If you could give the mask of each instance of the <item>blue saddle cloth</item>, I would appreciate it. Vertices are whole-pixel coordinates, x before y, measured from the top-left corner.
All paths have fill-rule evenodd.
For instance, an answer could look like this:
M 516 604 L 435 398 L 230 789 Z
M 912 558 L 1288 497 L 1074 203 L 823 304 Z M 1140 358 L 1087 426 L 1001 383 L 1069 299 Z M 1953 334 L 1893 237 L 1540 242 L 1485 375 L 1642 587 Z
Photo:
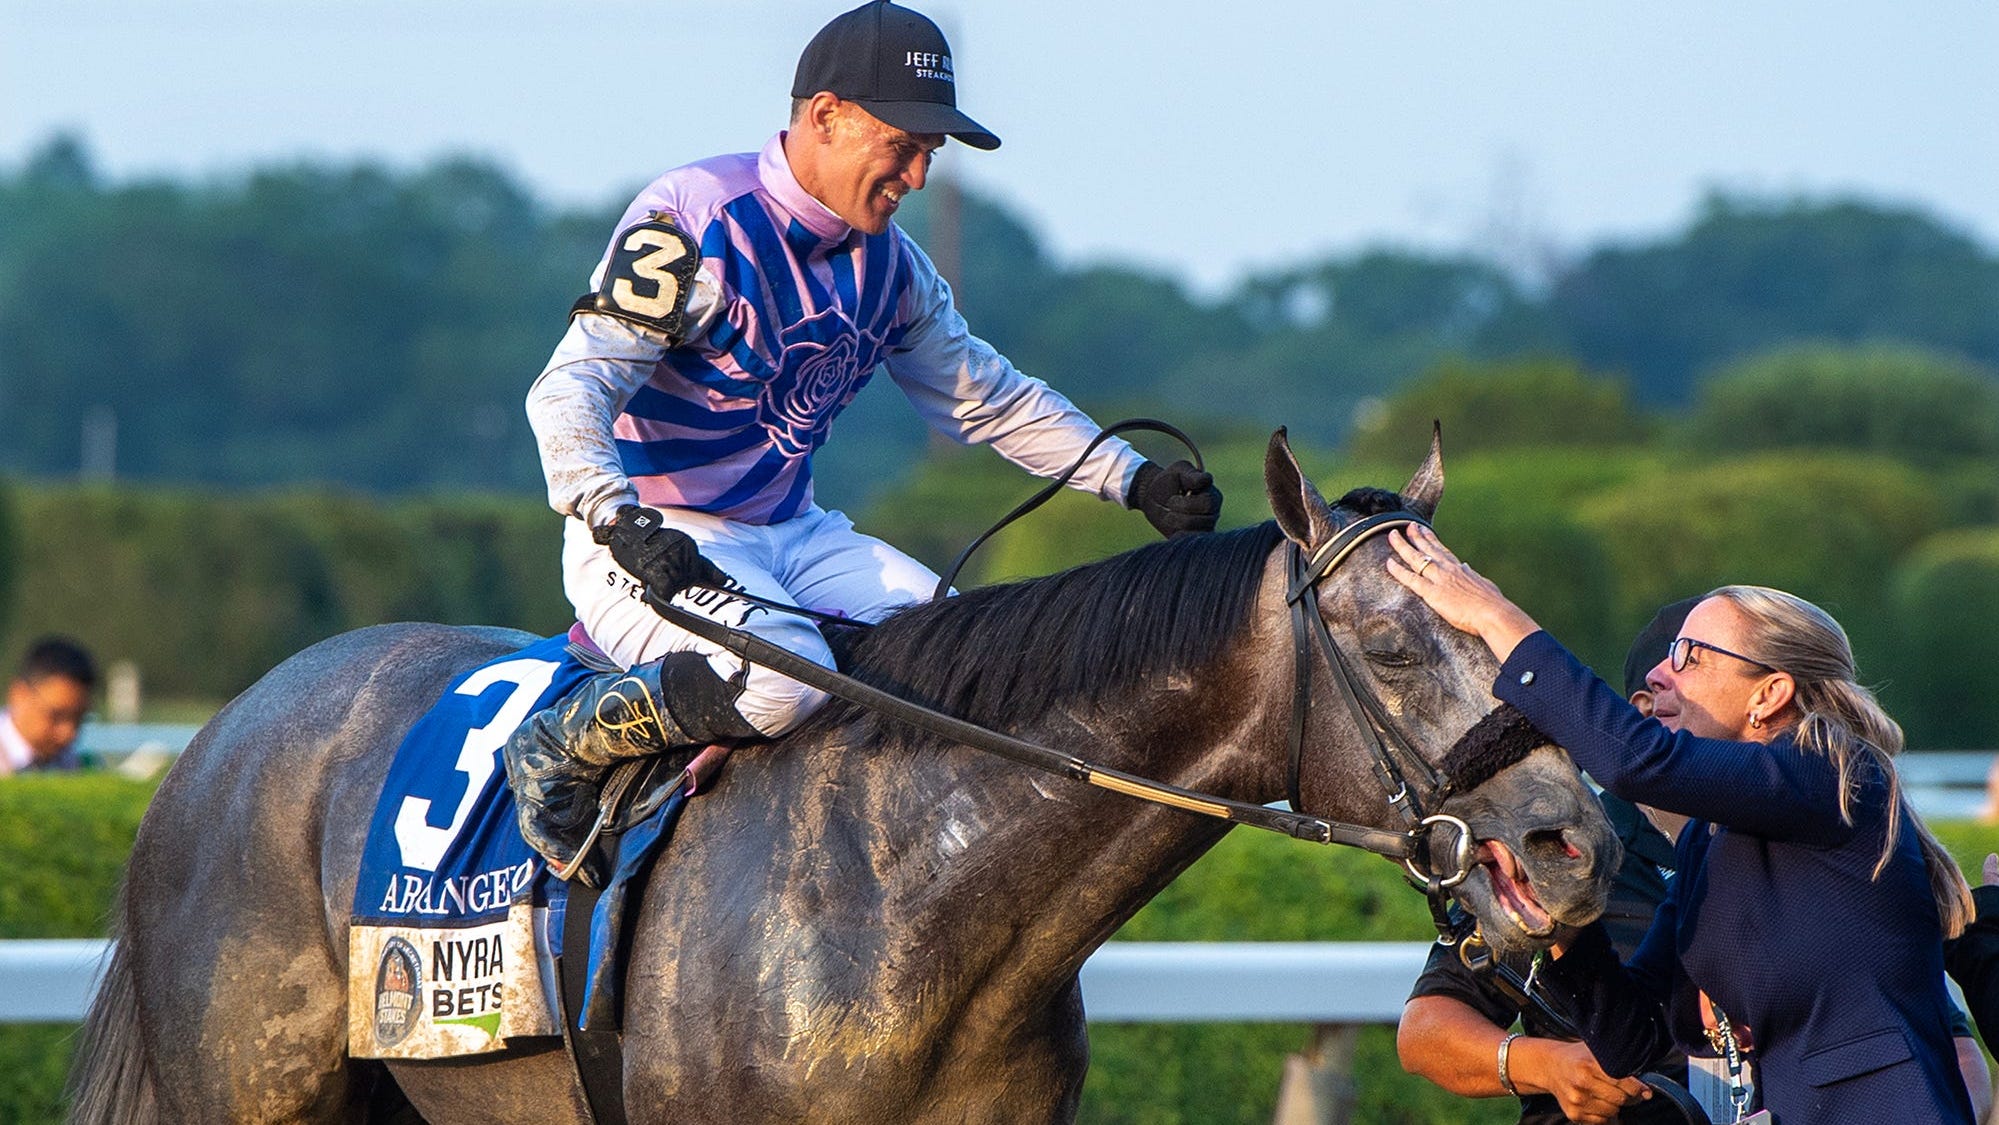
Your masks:
M 559 634 L 494 660 L 454 680 L 436 705 L 413 726 L 397 751 L 375 809 L 363 853 L 352 910 L 354 925 L 417 927 L 433 931 L 503 920 L 516 901 L 548 907 L 550 952 L 559 955 L 568 885 L 547 876 L 546 863 L 521 837 L 514 798 L 499 753 L 515 729 L 540 710 L 556 703 L 597 672 L 576 657 L 565 636 Z M 613 877 L 592 912 L 589 986 L 583 1016 L 586 1030 L 616 1030 L 619 1010 L 618 979 L 624 944 L 624 910 L 634 896 L 633 888 L 669 837 L 688 798 L 682 792 L 625 831 Z

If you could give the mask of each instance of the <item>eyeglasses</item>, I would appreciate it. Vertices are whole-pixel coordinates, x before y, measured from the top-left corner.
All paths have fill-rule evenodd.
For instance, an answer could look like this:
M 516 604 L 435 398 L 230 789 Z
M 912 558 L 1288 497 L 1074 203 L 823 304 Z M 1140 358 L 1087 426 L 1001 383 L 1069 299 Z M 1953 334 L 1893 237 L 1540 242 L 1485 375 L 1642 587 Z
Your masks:
M 1691 664 L 1698 664 L 1693 655 L 1696 649 L 1706 649 L 1738 660 L 1769 672 L 1778 672 L 1774 666 L 1697 639 L 1681 636 L 1668 644 L 1668 659 L 1673 672 L 1681 672 Z

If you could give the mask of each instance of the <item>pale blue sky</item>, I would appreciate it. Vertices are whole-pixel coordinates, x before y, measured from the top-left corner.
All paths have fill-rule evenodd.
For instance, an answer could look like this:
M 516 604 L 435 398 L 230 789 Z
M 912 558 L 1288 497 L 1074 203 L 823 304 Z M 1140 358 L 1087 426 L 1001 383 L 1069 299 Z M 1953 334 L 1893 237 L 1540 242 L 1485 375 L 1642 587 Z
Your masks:
M 1487 248 L 1522 259 L 1612 236 L 1645 236 L 1682 223 L 1707 187 L 1819 194 L 1855 192 L 1925 205 L 1999 246 L 1999 5 L 1986 0 L 1855 3 L 1832 0 L 1454 3 L 1251 0 L 1236 3 L 934 0 L 921 4 L 953 37 L 963 107 L 1006 140 L 998 152 L 948 151 L 942 166 L 1008 199 L 1064 258 L 1142 261 L 1211 288 L 1254 270 L 1375 242 Z M 372 156 L 406 167 L 447 150 L 489 155 L 552 201 L 619 201 L 661 169 L 714 152 L 753 149 L 781 123 L 796 53 L 843 3 L 780 0 L 692 3 L 626 0 L 256 3 L 245 0 L 0 0 L 0 164 L 13 165 L 57 128 L 80 133 L 108 174 L 224 173 L 275 160 Z

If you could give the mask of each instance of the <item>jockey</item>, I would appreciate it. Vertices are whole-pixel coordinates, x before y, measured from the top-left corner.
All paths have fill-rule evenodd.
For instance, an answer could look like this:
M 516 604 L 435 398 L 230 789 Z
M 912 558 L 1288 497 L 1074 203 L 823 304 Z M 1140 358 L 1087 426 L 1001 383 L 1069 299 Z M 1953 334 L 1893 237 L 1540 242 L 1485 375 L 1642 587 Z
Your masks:
M 731 589 L 870 622 L 928 596 L 938 579 L 927 567 L 815 503 L 810 461 L 836 416 L 881 366 L 931 426 L 959 441 L 985 443 L 1034 474 L 1053 478 L 1071 464 L 1101 429 L 1057 391 L 1019 371 L 967 327 L 931 260 L 891 221 L 903 197 L 923 187 L 932 155 L 948 137 L 990 151 L 1000 140 L 957 109 L 950 48 L 930 19 L 885 0 L 875 0 L 835 18 L 808 43 L 797 68 L 790 124 L 756 152 L 710 158 L 664 173 L 632 202 L 557 348 L 526 400 L 554 509 L 567 516 L 563 564 L 566 591 L 589 638 L 628 673 L 606 675 L 523 726 L 505 751 L 527 841 L 562 866 L 593 813 L 600 775 L 614 760 L 728 740 L 778 735 L 798 724 L 825 696 L 667 623 L 641 600 L 642 591 L 832 666 L 827 643 L 810 622 L 729 595 Z M 1162 534 L 1213 530 L 1222 499 L 1210 476 L 1184 461 L 1161 466 L 1109 438 L 1071 479 L 1072 486 L 1140 511 Z

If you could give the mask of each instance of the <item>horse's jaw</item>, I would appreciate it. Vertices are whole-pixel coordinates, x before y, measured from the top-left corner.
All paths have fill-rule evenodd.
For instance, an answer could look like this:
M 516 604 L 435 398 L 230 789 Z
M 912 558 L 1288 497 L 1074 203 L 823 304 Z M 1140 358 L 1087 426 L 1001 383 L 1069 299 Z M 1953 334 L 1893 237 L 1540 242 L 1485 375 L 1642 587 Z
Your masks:
M 1471 792 L 1454 797 L 1443 809 L 1465 820 L 1477 841 L 1474 869 L 1457 890 L 1458 900 L 1478 919 L 1484 939 L 1498 952 L 1528 952 L 1548 947 L 1563 929 L 1584 925 L 1601 915 L 1623 850 L 1601 807 L 1563 752 L 1551 747 L 1542 747 Z

